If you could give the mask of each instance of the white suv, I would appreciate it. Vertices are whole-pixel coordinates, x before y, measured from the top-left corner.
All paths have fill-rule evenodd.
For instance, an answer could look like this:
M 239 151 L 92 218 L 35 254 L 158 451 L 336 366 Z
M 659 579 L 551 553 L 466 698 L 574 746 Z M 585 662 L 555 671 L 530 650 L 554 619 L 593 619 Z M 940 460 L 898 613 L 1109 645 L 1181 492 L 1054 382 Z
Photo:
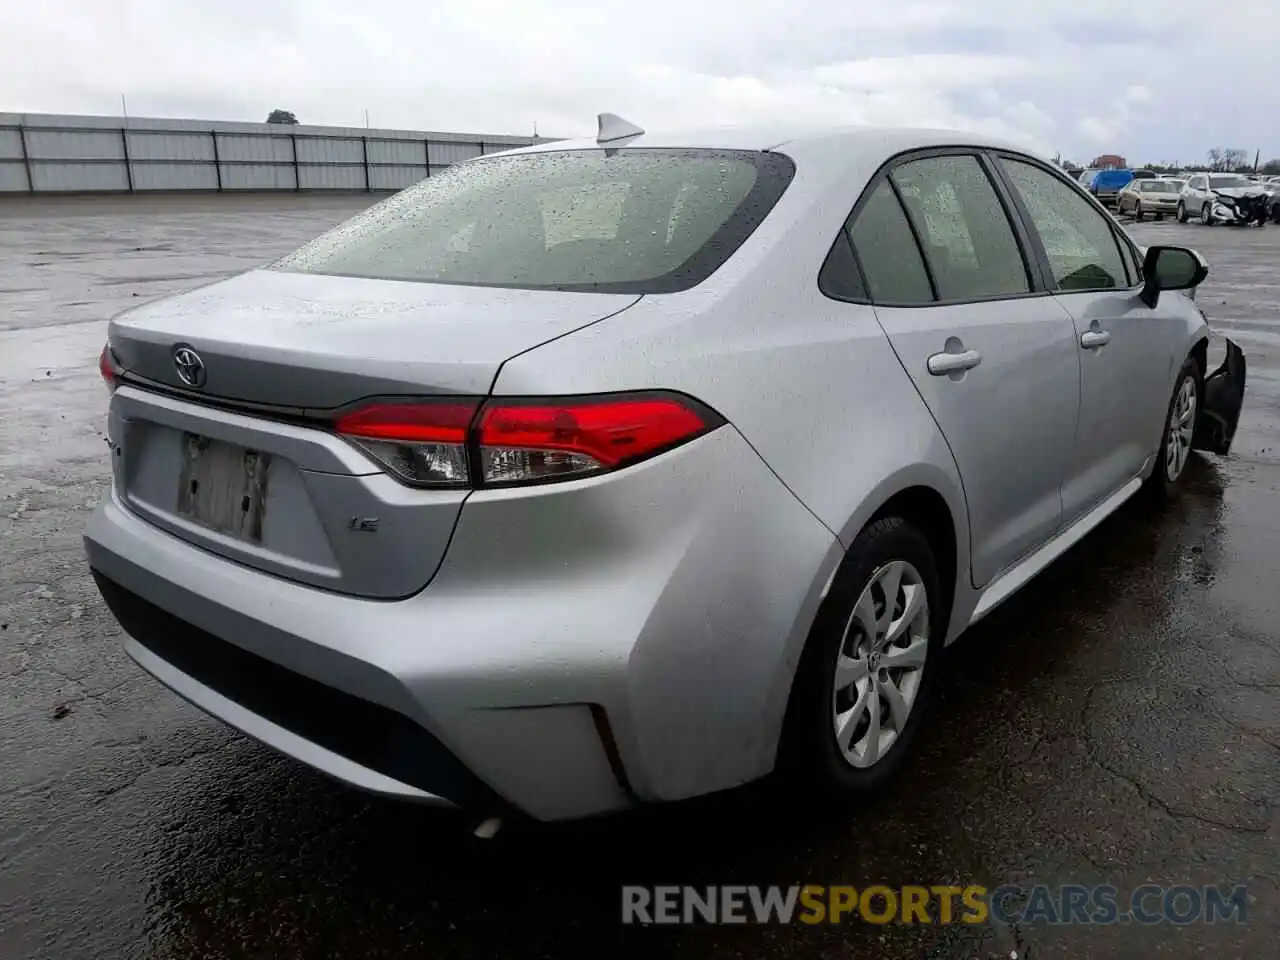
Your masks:
M 1202 173 L 1191 174 L 1182 189 L 1178 203 L 1176 215 L 1179 222 L 1186 223 L 1191 216 L 1196 216 L 1206 225 L 1239 219 L 1233 204 L 1229 207 L 1222 202 L 1223 197 L 1231 199 L 1249 196 L 1262 192 L 1259 184 L 1242 175 L 1227 173 Z

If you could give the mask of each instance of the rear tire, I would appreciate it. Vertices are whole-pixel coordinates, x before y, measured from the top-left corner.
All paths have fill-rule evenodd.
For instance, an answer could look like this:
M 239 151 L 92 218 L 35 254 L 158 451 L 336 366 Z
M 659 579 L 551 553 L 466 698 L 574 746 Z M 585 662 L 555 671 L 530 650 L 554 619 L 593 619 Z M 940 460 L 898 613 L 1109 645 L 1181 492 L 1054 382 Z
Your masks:
M 867 795 L 888 781 L 902 762 L 926 712 L 933 690 L 948 621 L 932 549 L 922 533 L 899 517 L 885 517 L 870 524 L 857 537 L 838 570 L 809 635 L 791 690 L 779 767 L 804 779 L 826 798 L 838 801 Z
M 1140 202 L 1136 204 L 1134 212 L 1134 218 L 1136 222 L 1143 222 L 1145 215 Z
M 1174 499 L 1182 487 L 1191 453 L 1191 444 L 1194 434 L 1196 419 L 1202 403 L 1202 375 L 1197 360 L 1189 355 L 1180 369 L 1166 413 L 1154 470 L 1144 485 L 1148 495 L 1159 502 Z

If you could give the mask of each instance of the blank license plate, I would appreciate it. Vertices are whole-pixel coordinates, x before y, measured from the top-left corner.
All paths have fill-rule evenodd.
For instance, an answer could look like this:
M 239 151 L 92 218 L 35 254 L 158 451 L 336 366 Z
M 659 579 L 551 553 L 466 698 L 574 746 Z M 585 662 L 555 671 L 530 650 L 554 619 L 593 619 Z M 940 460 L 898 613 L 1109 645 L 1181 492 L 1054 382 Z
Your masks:
M 259 543 L 262 537 L 270 459 L 268 455 L 223 442 L 188 433 L 183 435 L 183 456 L 177 507 L 180 515 L 218 531 L 249 542 Z

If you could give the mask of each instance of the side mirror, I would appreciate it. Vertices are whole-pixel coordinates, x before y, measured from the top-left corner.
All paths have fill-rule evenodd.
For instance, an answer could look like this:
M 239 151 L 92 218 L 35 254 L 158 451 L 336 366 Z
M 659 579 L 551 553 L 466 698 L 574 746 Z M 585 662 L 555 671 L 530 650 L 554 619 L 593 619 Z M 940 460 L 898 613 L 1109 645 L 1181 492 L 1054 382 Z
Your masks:
M 1175 246 L 1152 246 L 1147 249 L 1143 263 L 1144 284 L 1140 296 L 1144 303 L 1152 309 L 1157 305 L 1160 292 L 1164 290 L 1194 290 L 1208 275 L 1208 263 L 1199 253 L 1188 248 Z

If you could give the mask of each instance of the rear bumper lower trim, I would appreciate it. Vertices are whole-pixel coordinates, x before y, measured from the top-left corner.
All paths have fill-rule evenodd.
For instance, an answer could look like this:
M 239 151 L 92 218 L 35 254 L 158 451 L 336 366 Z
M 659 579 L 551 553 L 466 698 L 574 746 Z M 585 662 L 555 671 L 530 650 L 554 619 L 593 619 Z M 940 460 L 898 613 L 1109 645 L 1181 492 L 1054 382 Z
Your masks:
M 423 727 L 397 712 L 317 682 L 209 634 L 154 605 L 94 569 L 93 576 L 109 608 L 129 636 L 128 653 L 146 670 L 198 707 L 260 741 L 341 780 L 370 791 L 436 805 L 465 807 L 492 812 L 506 811 L 506 805 Z

